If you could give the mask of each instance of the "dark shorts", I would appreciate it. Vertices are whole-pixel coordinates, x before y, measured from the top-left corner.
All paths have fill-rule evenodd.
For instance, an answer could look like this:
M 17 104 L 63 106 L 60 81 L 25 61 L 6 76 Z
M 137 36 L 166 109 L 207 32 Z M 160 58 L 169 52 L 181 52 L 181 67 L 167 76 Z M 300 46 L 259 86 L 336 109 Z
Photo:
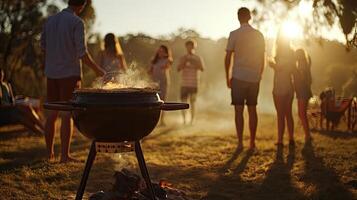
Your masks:
M 310 87 L 303 87 L 301 88 L 295 88 L 296 93 L 296 97 L 297 99 L 308 100 L 313 96 L 312 92 Z
M 80 77 L 69 77 L 67 78 L 55 79 L 47 78 L 47 102 L 62 101 L 67 101 L 71 99 L 72 99 L 72 95 L 73 91 L 77 88 L 80 88 L 81 84 L 81 80 Z
M 198 91 L 196 87 L 181 87 L 181 99 L 187 99 L 189 96 L 194 99 L 196 98 L 197 91 Z
M 259 90 L 259 82 L 257 83 L 253 83 L 239 80 L 235 79 L 232 79 L 231 87 L 232 105 L 242 105 L 255 106 L 257 105 L 257 101 Z

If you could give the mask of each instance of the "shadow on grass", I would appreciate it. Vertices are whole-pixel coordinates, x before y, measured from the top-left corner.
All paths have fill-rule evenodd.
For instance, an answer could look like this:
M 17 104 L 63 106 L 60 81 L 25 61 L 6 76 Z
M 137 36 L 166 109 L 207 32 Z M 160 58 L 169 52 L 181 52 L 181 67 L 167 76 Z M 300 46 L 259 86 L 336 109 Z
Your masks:
M 259 188 L 258 191 L 253 194 L 254 199 L 282 199 L 286 200 L 293 199 L 306 199 L 305 196 L 292 184 L 291 170 L 293 167 L 295 160 L 295 145 L 289 145 L 289 149 L 286 161 L 285 163 L 284 159 L 283 150 L 283 146 L 278 145 L 277 147 L 276 156 L 274 161 L 271 165 L 269 169 L 267 170 L 265 178 Z
M 305 167 L 304 171 L 305 173 L 302 178 L 306 185 L 310 185 L 315 186 L 316 189 L 311 192 L 309 199 L 343 199 L 345 200 L 354 199 L 353 194 L 341 183 L 337 174 L 333 169 L 325 166 L 322 158 L 316 156 L 312 145 L 310 141 L 310 143 L 306 143 L 302 151 L 302 155 L 305 162 Z
M 38 144 L 37 143 L 35 147 L 33 144 L 29 144 L 29 146 L 26 146 L 26 138 L 24 138 L 22 142 L 24 144 L 15 144 L 12 148 L 10 147 L 8 151 L 0 151 L 0 157 L 5 161 L 0 164 L 0 173 L 11 170 L 16 170 L 24 166 L 30 166 L 38 164 L 36 163 L 46 162 L 47 157 L 47 153 L 45 145 Z M 78 140 L 74 140 L 71 145 L 71 152 L 77 152 L 82 151 L 89 148 L 89 143 Z M 59 144 L 55 144 L 55 155 L 60 155 L 61 148 Z M 45 138 L 38 137 L 39 140 Z M 13 142 L 15 143 L 18 141 L 14 140 Z
M 0 140 L 4 141 L 5 140 L 9 140 L 21 137 L 32 136 L 35 134 L 32 134 L 25 129 L 23 128 L 19 128 L 21 129 L 17 129 L 1 130 L 0 133 Z
M 357 132 L 352 132 L 336 131 L 332 131 L 320 130 L 322 131 L 317 131 L 317 133 L 334 139 L 344 139 L 349 140 L 347 139 L 357 138 Z
M 249 160 L 253 154 L 253 152 L 248 150 L 242 158 L 238 165 L 234 168 L 230 170 L 233 163 L 243 151 L 238 148 L 227 161 L 223 167 L 218 170 L 219 177 L 209 186 L 208 192 L 206 196 L 201 199 L 206 200 L 227 200 L 239 198 L 244 200 L 242 192 L 246 193 L 248 189 L 248 191 L 255 187 L 256 183 L 243 182 L 240 177 L 240 175 L 244 170 Z
M 18 144 L 16 140 L 12 141 L 15 144 L 11 145 L 11 143 L 6 150 L 4 150 L 0 151 L 0 157 L 5 161 L 0 164 L 0 173 L 11 170 L 17 170 L 17 169 L 22 167 L 23 166 L 28 166 L 35 165 L 38 163 L 43 162 L 47 155 L 46 150 L 44 146 L 31 146 L 34 144 L 29 144 L 30 147 L 26 146 L 26 138 L 25 138 L 20 142 L 23 144 Z M 23 134 L 22 137 L 24 137 Z M 18 133 L 13 133 L 16 134 Z

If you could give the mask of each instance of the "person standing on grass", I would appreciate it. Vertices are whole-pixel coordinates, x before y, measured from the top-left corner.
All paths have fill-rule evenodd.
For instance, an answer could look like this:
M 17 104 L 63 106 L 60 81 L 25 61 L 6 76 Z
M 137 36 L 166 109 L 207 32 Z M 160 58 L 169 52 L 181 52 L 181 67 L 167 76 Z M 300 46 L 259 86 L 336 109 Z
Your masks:
M 167 91 L 169 84 L 169 71 L 171 67 L 173 60 L 172 58 L 170 49 L 165 45 L 160 45 L 154 57 L 151 62 L 151 66 L 149 68 L 149 73 L 152 77 L 155 82 L 159 84 L 160 91 L 159 92 L 160 99 L 165 101 L 167 96 Z M 164 116 L 164 112 L 162 112 L 161 115 L 160 120 L 160 124 L 161 126 L 165 126 Z
M 283 146 L 283 137 L 285 129 L 286 125 L 288 130 L 289 136 L 289 145 L 294 145 L 294 124 L 292 112 L 292 104 L 294 95 L 293 78 L 292 80 L 294 70 L 296 69 L 296 59 L 294 50 L 291 47 L 290 42 L 287 37 L 284 37 L 279 33 L 276 43 L 275 52 L 275 56 L 273 60 L 269 61 L 269 65 L 273 68 L 274 72 L 273 97 L 277 115 L 278 135 L 277 146 Z
M 307 141 L 311 140 L 311 137 L 309 125 L 307 117 L 307 109 L 309 101 L 309 100 L 312 96 L 311 86 L 312 82 L 311 69 L 311 59 L 309 55 L 307 54 L 305 50 L 301 49 L 297 49 L 295 52 L 296 57 L 297 61 L 297 65 L 293 75 L 294 79 L 294 83 L 297 101 L 299 118 L 300 118 L 304 130 L 305 136 L 305 141 Z
M 182 102 L 186 102 L 190 99 L 191 121 L 191 125 L 194 119 L 195 113 L 195 105 L 196 97 L 198 90 L 199 75 L 198 71 L 203 71 L 204 69 L 202 60 L 200 56 L 195 53 L 195 49 L 197 45 L 195 41 L 190 40 L 185 43 L 186 51 L 187 49 L 187 54 L 181 57 L 178 67 L 178 72 L 182 71 L 181 88 L 181 98 Z M 184 123 L 186 123 L 186 113 L 183 109 L 182 112 Z
M 94 70 L 97 75 L 104 75 L 104 71 L 96 64 L 88 53 L 85 41 L 85 37 L 84 22 L 77 16 L 82 12 L 87 0 L 68 0 L 68 7 L 57 14 L 48 18 L 44 25 L 43 31 L 41 37 L 41 46 L 45 55 L 45 65 L 44 69 L 47 80 L 47 102 L 64 101 L 69 101 L 72 97 L 72 93 L 75 89 L 80 87 L 82 74 L 81 65 L 81 61 Z M 61 112 L 62 121 L 61 128 L 61 162 L 79 161 L 70 156 L 70 146 L 73 129 L 73 123 L 70 112 Z M 50 161 L 54 161 L 54 144 L 55 122 L 59 114 L 59 111 L 49 111 L 45 126 L 45 136 L 48 153 L 48 157 Z
M 238 138 L 238 149 L 243 148 L 243 144 L 244 116 L 243 118 L 244 105 L 247 105 L 248 109 L 249 117 L 250 141 L 250 148 L 255 149 L 255 140 L 257 125 L 257 113 L 256 109 L 259 90 L 259 86 L 265 62 L 265 46 L 264 37 L 261 32 L 253 28 L 249 23 L 251 16 L 250 12 L 248 8 L 243 7 L 238 10 L 238 19 L 241 26 L 230 33 L 226 50 L 225 63 L 225 67 L 227 87 L 231 89 L 232 100 L 232 104 L 235 108 L 235 116 L 236 130 Z M 231 59 L 233 55 L 233 67 L 231 67 Z

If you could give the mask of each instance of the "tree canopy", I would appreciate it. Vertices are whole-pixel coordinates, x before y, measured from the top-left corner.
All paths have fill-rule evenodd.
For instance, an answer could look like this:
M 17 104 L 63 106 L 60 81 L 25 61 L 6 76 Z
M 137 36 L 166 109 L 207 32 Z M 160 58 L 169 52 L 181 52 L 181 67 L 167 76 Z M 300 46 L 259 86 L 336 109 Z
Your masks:
M 313 11 L 313 15 L 312 24 L 308 22 L 305 25 L 304 30 L 305 34 L 310 34 L 309 30 L 311 27 L 314 28 L 315 32 L 319 32 L 321 29 L 321 27 L 332 27 L 336 22 L 339 24 L 341 32 L 345 35 L 346 47 L 349 49 L 353 47 L 357 47 L 357 0 L 309 0 L 312 1 Z M 299 3 L 307 0 L 256 0 L 264 9 L 274 13 L 276 11 L 276 4 L 281 3 L 285 6 L 285 12 L 287 13 L 292 9 L 299 5 Z M 258 15 L 262 19 L 266 16 Z

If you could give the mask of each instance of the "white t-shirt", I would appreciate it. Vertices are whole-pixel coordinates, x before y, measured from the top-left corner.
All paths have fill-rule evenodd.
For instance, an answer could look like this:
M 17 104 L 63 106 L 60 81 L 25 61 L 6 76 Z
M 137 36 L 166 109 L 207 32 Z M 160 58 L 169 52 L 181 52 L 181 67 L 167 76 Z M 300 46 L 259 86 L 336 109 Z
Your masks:
M 231 32 L 229 36 L 226 51 L 234 51 L 234 56 L 232 77 L 242 81 L 253 82 L 259 82 L 261 79 L 261 73 L 263 69 L 264 65 L 264 59 L 265 47 L 264 36 L 257 30 L 252 27 L 248 24 L 242 24 L 240 28 Z

